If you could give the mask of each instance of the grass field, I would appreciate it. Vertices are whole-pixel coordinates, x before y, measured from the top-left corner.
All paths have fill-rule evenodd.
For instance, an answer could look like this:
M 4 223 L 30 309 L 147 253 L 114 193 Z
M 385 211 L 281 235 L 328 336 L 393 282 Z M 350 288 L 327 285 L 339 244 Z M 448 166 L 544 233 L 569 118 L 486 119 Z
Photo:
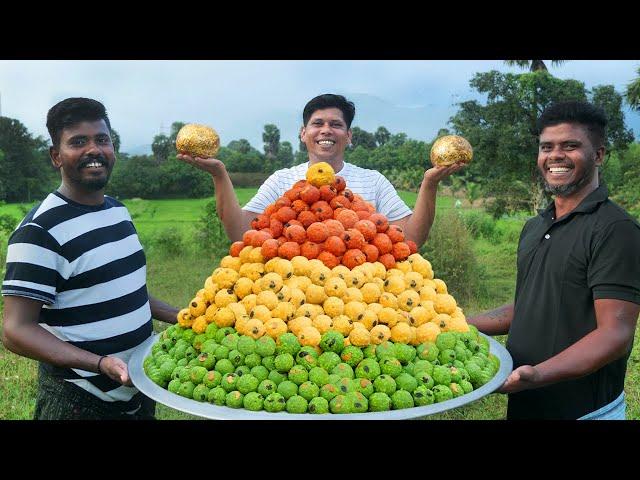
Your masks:
M 196 224 L 202 215 L 202 209 L 209 199 L 143 200 L 133 199 L 124 201 L 130 211 L 147 252 L 148 272 L 148 287 L 151 294 L 181 308 L 188 303 L 217 264 L 220 259 L 203 256 L 194 249 L 187 249 L 180 255 L 172 255 L 156 248 L 147 248 L 152 239 L 166 229 L 177 228 L 187 240 L 191 237 Z M 525 220 L 521 219 L 499 219 L 495 226 L 500 235 L 495 238 L 474 238 L 472 246 L 473 252 L 482 268 L 482 285 L 481 294 L 466 305 L 462 305 L 467 316 L 512 301 L 515 284 L 515 257 L 517 236 Z M 37 362 L 10 353 L 0 343 L 0 419 L 27 419 L 32 417 L 35 405 Z M 492 394 L 469 405 L 430 417 L 430 419 L 504 419 L 506 414 L 506 395 Z M 627 398 L 627 418 L 640 419 L 640 339 L 640 333 L 637 328 L 634 348 L 629 362 L 625 387 Z M 156 416 L 161 419 L 192 419 L 196 418 L 159 404 Z M 0 214 L 11 214 L 18 218 L 22 218 L 24 208 L 17 205 L 1 205 Z M 444 196 L 438 198 L 438 214 L 453 209 L 454 198 Z M 237 189 L 240 204 L 244 204 L 255 193 L 256 189 Z M 410 206 L 414 206 L 416 194 L 402 191 L 401 196 Z M 7 239 L 3 239 L 1 258 L 3 266 Z M 165 328 L 166 324 L 155 322 L 157 331 Z M 497 339 L 504 342 L 504 336 Z

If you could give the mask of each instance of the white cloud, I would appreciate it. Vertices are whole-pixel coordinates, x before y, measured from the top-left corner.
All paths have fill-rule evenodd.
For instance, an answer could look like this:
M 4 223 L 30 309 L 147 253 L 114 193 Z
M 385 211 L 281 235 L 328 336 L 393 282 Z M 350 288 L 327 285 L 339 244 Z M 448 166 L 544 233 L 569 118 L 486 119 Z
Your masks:
M 403 131 L 416 138 L 429 141 L 455 111 L 451 103 L 474 97 L 468 82 L 476 72 L 498 69 L 504 71 L 521 72 L 497 60 L 449 61 L 442 60 L 414 61 L 389 60 L 323 61 L 86 61 L 0 61 L 0 91 L 3 115 L 19 119 L 32 133 L 46 137 L 45 119 L 47 110 L 57 101 L 70 96 L 87 96 L 101 100 L 107 108 L 113 126 L 121 135 L 123 152 L 149 144 L 162 127 L 167 134 L 171 123 L 177 121 L 207 123 L 219 131 L 224 145 L 233 139 L 246 138 L 257 148 L 262 149 L 261 134 L 265 123 L 274 123 L 280 128 L 282 140 L 291 141 L 297 149 L 297 136 L 304 104 L 315 95 L 333 91 L 359 100 L 355 124 L 371 130 L 382 124 L 393 132 Z M 640 61 L 570 61 L 559 67 L 550 67 L 553 74 L 561 78 L 575 78 L 584 82 L 588 88 L 601 84 L 613 84 L 619 92 L 634 78 Z M 640 115 L 627 111 L 627 121 L 637 135 L 640 131 Z M 391 109 L 376 110 L 364 99 L 373 97 L 380 100 Z

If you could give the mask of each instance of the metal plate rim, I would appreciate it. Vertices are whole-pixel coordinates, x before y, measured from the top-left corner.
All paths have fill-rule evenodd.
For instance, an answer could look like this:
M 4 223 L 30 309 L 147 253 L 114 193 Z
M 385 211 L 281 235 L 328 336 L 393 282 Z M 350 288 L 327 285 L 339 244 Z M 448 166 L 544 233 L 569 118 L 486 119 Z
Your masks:
M 236 409 L 220 406 L 185 398 L 170 392 L 151 381 L 143 371 L 143 360 L 148 355 L 159 334 L 153 335 L 135 349 L 128 362 L 129 375 L 135 387 L 147 396 L 155 401 L 185 413 L 208 419 L 225 420 L 397 420 L 419 418 L 439 413 L 465 405 L 492 393 L 500 387 L 511 373 L 513 364 L 512 359 L 506 348 L 494 339 L 481 333 L 490 342 L 490 351 L 500 359 L 500 368 L 494 377 L 486 384 L 468 394 L 442 402 L 425 406 L 379 412 L 374 412 L 343 414 L 293 414 L 286 412 L 280 412 L 274 413 L 262 411 L 255 412 L 244 409 Z

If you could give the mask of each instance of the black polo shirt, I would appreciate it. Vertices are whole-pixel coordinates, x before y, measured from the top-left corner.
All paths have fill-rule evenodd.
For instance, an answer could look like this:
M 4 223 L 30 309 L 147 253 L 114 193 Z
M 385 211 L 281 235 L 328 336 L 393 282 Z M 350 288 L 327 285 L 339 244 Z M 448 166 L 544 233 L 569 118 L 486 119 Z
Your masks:
M 513 358 L 514 369 L 522 365 L 536 365 L 556 355 L 578 341 L 597 327 L 594 299 L 619 299 L 640 304 L 640 225 L 620 207 L 610 200 L 605 186 L 600 186 L 583 200 L 574 211 L 556 220 L 553 201 L 548 208 L 526 223 L 521 234 L 517 255 L 517 277 L 514 315 L 506 346 Z M 615 400 L 623 390 L 626 366 L 631 349 L 626 355 L 581 378 L 509 395 L 508 419 L 542 418 L 576 419 Z

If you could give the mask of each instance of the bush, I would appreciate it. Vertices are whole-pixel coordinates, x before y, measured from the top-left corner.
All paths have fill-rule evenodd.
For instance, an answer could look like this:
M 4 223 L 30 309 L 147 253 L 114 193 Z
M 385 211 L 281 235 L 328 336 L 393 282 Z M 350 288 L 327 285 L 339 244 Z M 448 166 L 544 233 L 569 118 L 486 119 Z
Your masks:
M 127 209 L 130 215 L 133 220 L 147 216 L 153 218 L 157 210 L 157 206 L 151 202 L 143 199 L 136 197 L 129 199 L 126 203 Z
M 234 187 L 238 188 L 253 187 L 257 187 L 261 186 L 264 182 L 270 175 L 270 173 L 256 172 L 229 172 L 229 175 Z
M 21 221 L 20 219 L 10 214 L 1 214 L 0 217 L 0 274 L 4 279 L 6 264 L 6 259 L 8 238 Z
M 431 262 L 435 276 L 444 280 L 448 287 L 449 292 L 455 297 L 459 304 L 466 304 L 478 294 L 481 282 L 482 271 L 473 250 L 471 237 L 459 213 L 454 211 L 444 211 L 437 216 L 426 243 L 419 252 Z
M 13 231 L 17 226 L 21 220 L 9 214 L 0 214 L 0 235 L 8 237 Z
M 501 219 L 495 219 L 485 212 L 480 210 L 471 210 L 463 213 L 462 218 L 466 227 L 473 238 L 477 239 L 481 238 L 496 243 L 518 243 L 523 224 L 529 218 L 529 214 L 522 219 L 512 216 Z
M 160 251 L 166 255 L 173 256 L 177 256 L 183 253 L 186 246 L 180 231 L 177 227 L 170 227 L 159 231 L 150 241 L 152 249 Z
M 203 213 L 197 225 L 196 240 L 199 249 L 202 249 L 216 257 L 221 257 L 227 255 L 230 243 L 223 226 L 217 214 L 217 205 L 215 197 L 204 206 Z
M 616 187 L 608 185 L 611 197 L 615 201 L 628 211 L 632 215 L 640 220 L 640 144 L 635 143 L 630 146 L 629 150 L 625 155 L 624 162 L 621 167 L 622 171 L 624 172 L 621 176 L 620 184 Z
M 488 200 L 486 204 L 486 211 L 496 219 L 522 211 L 533 212 L 536 207 L 536 203 L 537 197 L 524 182 L 516 180 L 502 179 L 494 181 L 490 186 L 485 186 L 483 194 Z
M 424 176 L 424 169 L 420 167 L 400 169 L 395 168 L 388 170 L 382 172 L 385 176 L 396 189 L 400 190 L 417 191 L 421 186 Z
M 495 225 L 495 230 L 493 235 L 490 239 L 497 243 L 503 243 L 516 244 L 518 243 L 524 222 L 510 217 L 510 218 L 497 221 Z
M 472 210 L 465 213 L 462 217 L 464 223 L 472 237 L 477 239 L 481 237 L 487 239 L 493 238 L 496 228 L 496 221 L 483 211 L 477 210 Z

